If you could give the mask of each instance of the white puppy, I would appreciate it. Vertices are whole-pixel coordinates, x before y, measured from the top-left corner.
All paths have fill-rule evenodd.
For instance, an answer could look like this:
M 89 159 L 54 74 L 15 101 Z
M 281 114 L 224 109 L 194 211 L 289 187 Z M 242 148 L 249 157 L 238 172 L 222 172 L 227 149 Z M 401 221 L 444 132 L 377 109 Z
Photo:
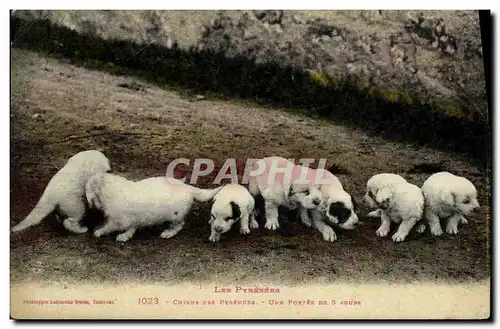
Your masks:
M 135 182 L 119 176 L 110 174 L 97 174 L 90 178 L 86 186 L 86 194 L 89 205 L 101 210 L 105 214 L 107 222 L 93 233 L 97 237 L 116 231 L 125 231 L 116 237 L 117 241 L 124 242 L 130 239 L 138 228 L 147 227 L 166 222 L 170 222 L 170 228 L 162 231 L 161 238 L 170 238 L 176 235 L 183 227 L 185 218 L 195 201 L 204 202 L 210 201 L 221 188 L 211 189 L 202 189 L 186 184 L 173 178 L 161 177 L 154 177 Z
M 379 189 L 393 184 L 400 183 L 404 183 L 407 181 L 401 176 L 396 174 L 386 173 L 381 173 L 373 176 L 367 181 L 366 186 L 366 193 L 364 196 L 364 200 L 368 207 L 373 208 L 377 208 L 377 205 L 374 199 Z M 370 218 L 381 218 L 381 209 L 376 209 L 376 210 L 369 212 L 367 216 Z
M 348 230 L 352 230 L 359 221 L 355 211 L 356 203 L 353 197 L 345 191 L 339 179 L 327 170 L 323 169 L 313 169 L 309 168 L 311 177 L 316 177 L 319 184 L 320 191 L 322 196 L 322 202 L 321 207 L 314 209 L 309 209 L 301 208 L 300 213 L 301 219 L 304 224 L 308 226 L 314 226 L 323 236 L 323 240 L 332 242 L 338 238 L 333 229 L 324 221 L 326 219 L 344 229 Z
M 254 217 L 253 211 L 254 213 L 255 200 L 249 192 L 244 186 L 237 184 L 227 184 L 215 195 L 213 204 L 211 208 L 211 218 L 209 222 L 211 225 L 211 234 L 209 238 L 210 241 L 215 242 L 220 240 L 221 234 L 228 232 L 235 223 L 239 220 L 240 222 L 240 233 L 245 235 L 250 233 L 250 228 L 254 229 L 258 228 L 258 224 Z
M 415 185 L 406 182 L 393 184 L 386 186 L 378 190 L 375 196 L 375 201 L 381 213 L 381 226 L 376 232 L 377 236 L 383 237 L 387 236 L 390 230 L 390 222 L 400 223 L 397 231 L 392 237 L 393 242 L 400 242 L 404 240 L 414 225 L 422 219 L 425 204 L 424 197 L 419 187 Z
M 44 218 L 55 210 L 60 214 L 66 217 L 63 222 L 63 226 L 69 231 L 78 234 L 87 232 L 88 228 L 81 226 L 80 221 L 84 216 L 87 210 L 87 206 L 85 200 L 85 185 L 89 177 L 95 174 L 107 172 L 111 169 L 109 161 L 102 153 L 96 150 L 88 150 L 76 154 L 70 158 L 64 166 L 51 179 L 45 189 L 40 199 L 34 208 L 25 219 L 12 228 L 13 232 L 20 231 L 37 224 L 41 222 Z
M 466 178 L 454 175 L 448 172 L 440 172 L 432 175 L 425 181 L 421 188 L 426 201 L 425 214 L 432 234 L 438 236 L 443 233 L 440 223 L 440 218 L 448 218 L 446 230 L 447 234 L 458 234 L 458 223 L 467 223 L 466 217 L 473 211 L 479 208 L 480 206 L 477 200 L 477 192 L 475 186 Z M 421 230 L 425 230 L 425 226 Z
M 250 176 L 249 183 L 249 191 L 253 197 L 263 196 L 266 216 L 266 221 L 265 228 L 272 230 L 276 230 L 279 226 L 278 217 L 278 210 L 279 206 L 285 206 L 291 209 L 295 209 L 299 206 L 306 209 L 313 209 L 318 207 L 321 203 L 321 193 L 318 187 L 315 186 L 313 178 L 309 177 L 301 177 L 303 167 L 281 157 L 269 157 L 258 160 L 252 164 L 252 173 L 258 172 L 260 174 L 254 174 Z

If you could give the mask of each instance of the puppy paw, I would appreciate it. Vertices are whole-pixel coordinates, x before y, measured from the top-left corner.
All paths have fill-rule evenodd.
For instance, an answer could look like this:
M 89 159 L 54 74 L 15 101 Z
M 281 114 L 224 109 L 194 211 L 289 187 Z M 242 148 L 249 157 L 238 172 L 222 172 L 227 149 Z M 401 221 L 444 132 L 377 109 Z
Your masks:
M 82 234 L 87 232 L 88 230 L 88 228 L 84 226 L 79 225 L 79 223 L 76 223 L 67 219 L 63 221 L 63 225 L 65 228 L 67 230 L 72 233 L 77 234 Z
M 160 236 L 161 238 L 166 239 L 173 237 L 177 232 L 172 231 L 168 230 L 164 231 L 163 231 Z
M 265 224 L 265 228 L 269 230 L 275 230 L 279 228 L 279 224 L 277 220 L 275 221 L 269 221 Z
M 216 234 L 212 233 L 209 237 L 209 241 L 214 242 L 216 242 L 220 240 L 220 234 Z
M 380 227 L 376 232 L 376 235 L 380 237 L 384 237 L 388 235 L 389 231 L 389 228 L 384 227 Z
M 464 224 L 468 224 L 468 222 L 466 218 L 465 217 L 461 217 L 460 222 L 460 223 Z
M 306 226 L 308 227 L 312 227 L 312 223 L 310 219 L 311 218 L 301 218 L 302 223 Z
M 119 242 L 124 242 L 128 241 L 131 237 L 128 235 L 124 233 L 120 234 L 119 233 L 116 237 L 116 241 Z
M 432 235 L 437 236 L 439 236 L 443 234 L 443 233 L 442 229 L 440 225 L 434 225 L 436 226 L 431 226 L 431 231 Z
M 251 221 L 250 224 L 250 228 L 253 229 L 257 229 L 259 228 L 259 224 L 258 223 L 255 219 Z
M 426 229 L 426 225 L 425 224 L 421 224 L 417 227 L 416 232 L 420 234 L 424 233 Z
M 403 235 L 397 232 L 392 236 L 392 240 L 395 242 L 401 242 L 405 240 L 406 236 L 407 235 Z
M 240 227 L 240 234 L 245 235 L 249 234 L 250 233 L 250 229 L 247 227 Z
M 100 230 L 96 230 L 95 232 L 94 230 L 94 237 L 98 238 L 102 236 L 102 232 Z
M 335 233 L 331 227 L 325 227 L 322 232 L 323 237 L 324 241 L 331 242 L 333 242 L 337 240 L 337 237 Z
M 88 232 L 88 228 L 83 226 L 79 226 L 81 227 L 75 227 L 73 230 L 74 233 L 79 234 L 83 234 Z
M 380 211 L 378 210 L 374 210 L 376 211 L 369 212 L 367 215 L 367 217 L 371 219 L 380 218 Z
M 451 235 L 457 234 L 459 232 L 457 227 L 455 226 L 447 226 L 446 230 L 446 234 L 447 233 Z

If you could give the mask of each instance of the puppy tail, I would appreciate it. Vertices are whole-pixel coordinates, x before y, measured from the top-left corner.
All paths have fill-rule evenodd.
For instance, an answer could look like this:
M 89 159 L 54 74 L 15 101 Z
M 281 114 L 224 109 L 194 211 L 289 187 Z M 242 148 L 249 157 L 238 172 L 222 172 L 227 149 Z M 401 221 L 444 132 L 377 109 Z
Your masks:
M 96 174 L 89 178 L 86 184 L 85 191 L 87 201 L 90 208 L 102 209 L 103 205 L 99 197 L 100 191 L 101 193 L 101 188 L 103 184 L 104 176 L 103 174 Z
M 38 224 L 56 208 L 56 204 L 50 201 L 46 194 L 44 193 L 36 205 L 26 218 L 11 229 L 12 232 L 16 232 L 21 231 L 30 227 Z
M 221 186 L 214 189 L 204 189 L 196 188 L 193 192 L 193 198 L 198 202 L 207 202 L 211 200 L 222 188 L 222 186 Z

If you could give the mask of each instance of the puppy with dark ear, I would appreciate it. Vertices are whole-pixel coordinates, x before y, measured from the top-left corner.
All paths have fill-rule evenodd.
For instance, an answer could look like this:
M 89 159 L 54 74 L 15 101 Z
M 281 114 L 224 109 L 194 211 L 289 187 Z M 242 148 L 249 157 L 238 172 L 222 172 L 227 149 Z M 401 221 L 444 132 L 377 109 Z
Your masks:
M 229 184 L 224 186 L 214 198 L 214 202 L 211 208 L 211 218 L 209 222 L 211 226 L 211 234 L 209 238 L 210 242 L 216 242 L 220 240 L 222 234 L 228 232 L 235 223 L 240 221 L 240 233 L 245 235 L 250 233 L 250 228 L 254 229 L 258 228 L 258 224 L 254 216 L 255 200 L 249 192 L 244 186 L 237 184 Z
M 467 224 L 466 217 L 479 208 L 480 206 L 477 200 L 477 192 L 475 186 L 466 178 L 454 175 L 448 172 L 440 172 L 432 175 L 426 180 L 422 186 L 422 192 L 425 198 L 426 207 L 425 208 L 425 214 L 432 234 L 438 236 L 443 234 L 440 222 L 440 218 L 447 218 L 447 223 L 446 232 L 449 234 L 458 234 L 458 223 Z M 425 230 L 425 225 L 421 230 Z
M 396 233 L 392 237 L 392 241 L 397 242 L 404 241 L 406 237 L 412 228 L 422 217 L 424 209 L 424 197 L 419 187 L 409 183 L 399 183 L 386 186 L 378 190 L 375 196 L 376 207 L 380 209 L 381 217 L 381 226 L 376 232 L 377 236 L 383 237 L 387 236 L 390 230 L 390 225 L 391 221 L 395 223 L 400 224 Z
M 301 221 L 307 226 L 313 226 L 322 233 L 324 241 L 334 242 L 337 238 L 336 234 L 333 229 L 327 222 L 346 230 L 353 230 L 359 221 L 355 209 L 355 201 L 353 197 L 345 191 L 339 179 L 327 170 L 321 169 L 312 170 L 317 180 L 317 183 L 321 193 L 321 205 L 316 209 L 309 210 L 301 208 Z

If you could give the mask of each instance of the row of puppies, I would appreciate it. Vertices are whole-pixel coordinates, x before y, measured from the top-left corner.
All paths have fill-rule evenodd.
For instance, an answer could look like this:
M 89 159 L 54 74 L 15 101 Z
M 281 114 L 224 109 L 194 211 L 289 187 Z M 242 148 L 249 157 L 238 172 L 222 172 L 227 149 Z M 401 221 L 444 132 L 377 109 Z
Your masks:
M 59 170 L 49 182 L 38 203 L 25 219 L 12 228 L 13 232 L 21 231 L 39 223 L 49 214 L 56 210 L 58 215 L 64 216 L 63 225 L 68 231 L 79 234 L 87 232 L 88 228 L 81 225 L 81 221 L 89 208 L 100 209 L 105 215 L 107 222 L 93 233 L 97 237 L 117 231 L 122 231 L 115 238 L 119 241 L 128 241 L 138 228 L 151 226 L 169 221 L 170 227 L 161 233 L 161 238 L 170 238 L 177 234 L 184 226 L 184 219 L 194 203 L 213 200 L 210 220 L 211 230 L 210 241 L 218 241 L 223 233 L 229 231 L 233 224 L 240 220 L 240 233 L 246 234 L 259 226 L 256 220 L 255 199 L 259 195 L 265 198 L 266 228 L 273 230 L 278 228 L 278 208 L 283 205 L 292 208 L 302 208 L 304 214 L 302 218 L 305 224 L 316 228 L 322 232 L 325 240 L 333 241 L 337 238 L 331 227 L 327 225 L 319 209 L 322 204 L 323 196 L 336 195 L 332 200 L 326 199 L 331 205 L 326 216 L 342 227 L 351 229 L 358 220 L 353 208 L 353 198 L 343 190 L 339 180 L 325 169 L 323 176 L 331 179 L 331 184 L 316 188 L 309 183 L 285 182 L 282 175 L 278 174 L 274 182 L 268 183 L 264 177 L 269 171 L 250 179 L 249 188 L 252 193 L 240 184 L 230 184 L 213 189 L 201 189 L 167 177 L 154 177 L 135 182 L 107 172 L 111 170 L 110 161 L 99 151 L 91 150 L 78 153 L 70 158 L 64 167 Z M 275 157 L 260 160 L 254 163 L 255 168 L 269 161 L 278 161 L 277 165 L 290 164 L 287 159 Z M 300 166 L 292 165 L 294 174 L 300 174 Z M 308 214 L 306 210 L 311 211 L 311 219 Z M 309 169 L 309 176 L 314 169 Z M 345 204 L 338 201 L 343 199 Z
M 201 189 L 168 177 L 156 177 L 134 182 L 119 176 L 107 173 L 111 168 L 108 160 L 100 151 L 83 151 L 70 158 L 65 166 L 52 178 L 38 203 L 25 220 L 13 227 L 12 231 L 20 231 L 38 223 L 51 212 L 56 209 L 66 217 L 63 222 L 64 228 L 75 233 L 83 233 L 88 230 L 80 224 L 88 206 L 101 210 L 107 218 L 107 222 L 93 233 L 97 237 L 116 231 L 124 232 L 117 235 L 117 241 L 128 241 L 137 229 L 169 221 L 170 227 L 161 233 L 161 238 L 171 238 L 184 227 L 184 219 L 194 203 L 213 200 L 210 222 L 211 228 L 210 241 L 218 241 L 223 233 L 229 231 L 233 224 L 240 220 L 240 233 L 245 234 L 258 227 L 254 198 L 263 197 L 266 216 L 266 228 L 272 230 L 278 229 L 278 206 L 298 209 L 303 223 L 320 231 L 325 241 L 335 241 L 337 236 L 329 224 L 335 224 L 344 229 L 353 229 L 359 221 L 355 211 L 355 201 L 343 188 L 341 183 L 333 174 L 323 169 L 313 169 L 296 165 L 283 158 L 272 157 L 259 160 L 254 163 L 255 168 L 264 165 L 271 169 L 270 163 L 292 166 L 292 177 L 306 171 L 306 181 L 291 180 L 288 184 L 284 179 L 284 175 L 277 174 L 272 182 L 268 181 L 269 170 L 250 178 L 249 189 L 237 184 L 230 184 L 213 189 Z M 442 192 L 442 177 L 446 176 L 450 182 L 455 178 L 463 182 L 468 180 L 446 173 L 432 175 L 422 188 L 423 194 L 417 186 L 408 183 L 402 177 L 391 174 L 379 174 L 368 180 L 365 200 L 369 205 L 378 209 L 368 214 L 369 217 L 381 217 L 382 223 L 376 235 L 387 236 L 391 221 L 401 224 L 393 238 L 396 242 L 403 241 L 411 228 L 421 219 L 424 206 L 424 194 L 430 201 L 426 215 L 429 220 L 432 234 L 442 234 L 438 217 L 450 216 L 447 232 L 457 233 L 454 217 L 463 222 L 470 209 L 478 207 L 474 188 L 469 192 L 464 190 L 462 194 L 452 193 L 453 199 L 451 203 Z M 460 192 L 467 183 L 443 185 Z M 322 177 L 323 184 L 314 184 L 313 177 Z M 463 196 L 470 198 L 467 207 Z M 418 229 L 423 233 L 424 227 Z
M 388 236 L 391 222 L 400 223 L 397 231 L 391 238 L 396 242 L 402 241 L 413 227 L 424 218 L 426 218 L 432 234 L 438 236 L 443 234 L 440 219 L 447 219 L 446 232 L 450 234 L 458 234 L 458 223 L 468 224 L 465 216 L 469 215 L 480 207 L 477 198 L 477 192 L 475 186 L 466 178 L 454 175 L 448 172 L 440 172 L 432 175 L 424 182 L 421 188 L 408 182 L 402 177 L 398 175 L 385 173 L 376 175 L 369 179 L 366 186 L 367 192 L 363 198 L 369 207 L 377 209 L 368 213 L 368 218 L 381 218 L 381 225 L 375 233 L 381 237 Z M 423 233 L 426 228 L 425 223 L 420 223 L 417 227 L 417 233 Z
M 49 182 L 37 204 L 24 220 L 12 228 L 13 232 L 21 231 L 39 223 L 48 215 L 55 211 L 57 215 L 64 215 L 63 225 L 68 231 L 78 234 L 86 233 L 89 229 L 81 225 L 81 221 L 90 207 L 103 211 L 107 221 L 93 233 L 97 237 L 116 231 L 124 232 L 116 236 L 117 241 L 126 241 L 130 239 L 138 228 L 151 226 L 165 222 L 170 222 L 170 228 L 165 230 L 161 234 L 161 238 L 169 238 L 177 234 L 183 228 L 185 215 L 189 212 L 194 201 L 203 202 L 211 200 L 222 187 L 210 190 L 201 189 L 185 184 L 180 184 L 173 179 L 165 177 L 156 177 L 134 182 L 122 177 L 108 173 L 111 169 L 110 162 L 104 154 L 95 150 L 90 150 L 77 153 L 68 160 L 64 167 L 57 172 Z
M 421 188 L 408 182 L 400 175 L 385 173 L 375 175 L 369 179 L 366 185 L 365 203 L 371 208 L 377 208 L 368 214 L 368 218 L 381 218 L 381 225 L 376 232 L 377 236 L 386 237 L 390 231 L 391 222 L 400 225 L 392 237 L 393 242 L 403 242 L 412 228 L 418 223 L 417 232 L 422 234 L 427 226 L 421 221 L 426 217 L 432 234 L 438 236 L 443 234 L 440 219 L 447 219 L 446 232 L 450 234 L 458 234 L 458 223 L 467 224 L 466 216 L 480 207 L 477 198 L 477 192 L 475 186 L 466 178 L 454 175 L 448 172 L 440 172 L 432 175 L 425 181 Z M 266 228 L 275 230 L 278 226 L 276 205 L 288 206 L 290 208 L 299 208 L 301 221 L 308 226 L 313 226 L 321 232 L 325 241 L 335 241 L 337 236 L 329 224 L 335 224 L 344 229 L 352 230 L 359 221 L 355 211 L 356 201 L 343 188 L 339 180 L 327 170 L 307 168 L 309 183 L 318 178 L 324 179 L 322 184 L 310 184 L 306 186 L 292 183 L 289 195 L 286 195 L 286 189 L 270 188 L 266 184 L 262 184 L 268 176 L 267 172 L 250 181 L 249 188 L 251 193 L 254 197 L 260 194 L 265 199 L 266 221 Z M 288 160 L 276 157 L 261 159 L 257 163 L 262 162 L 271 168 L 270 164 L 274 161 L 281 161 L 280 168 Z M 304 170 L 301 166 L 295 165 L 294 170 Z

